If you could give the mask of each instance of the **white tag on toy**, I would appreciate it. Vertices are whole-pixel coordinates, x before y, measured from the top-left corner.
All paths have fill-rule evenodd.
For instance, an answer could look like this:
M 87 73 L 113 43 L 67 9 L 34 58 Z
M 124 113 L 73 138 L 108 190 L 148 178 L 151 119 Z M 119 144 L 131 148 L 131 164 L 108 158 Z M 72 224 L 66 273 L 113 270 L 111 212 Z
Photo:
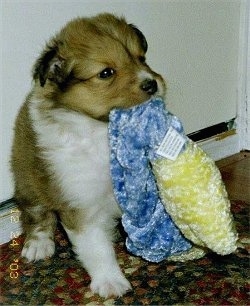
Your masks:
M 183 136 L 176 131 L 173 127 L 170 127 L 163 140 L 156 152 L 157 154 L 174 161 L 177 157 L 181 151 L 186 140 Z

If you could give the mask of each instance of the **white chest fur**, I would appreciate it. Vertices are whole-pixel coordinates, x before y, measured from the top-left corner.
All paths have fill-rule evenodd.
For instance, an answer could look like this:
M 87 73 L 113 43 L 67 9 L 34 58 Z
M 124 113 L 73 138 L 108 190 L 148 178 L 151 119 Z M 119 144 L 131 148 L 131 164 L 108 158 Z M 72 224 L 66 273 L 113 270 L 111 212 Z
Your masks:
M 106 206 L 108 202 L 115 203 L 112 187 L 109 169 L 109 156 L 108 133 L 107 124 L 93 119 L 85 115 L 75 112 L 62 109 L 46 110 L 40 107 L 41 101 L 34 100 L 30 105 L 30 113 L 32 120 L 34 129 L 37 134 L 38 139 L 38 143 L 49 166 L 50 171 L 61 188 L 64 199 L 69 202 L 71 206 L 84 208 L 89 207 L 99 207 L 101 205 Z

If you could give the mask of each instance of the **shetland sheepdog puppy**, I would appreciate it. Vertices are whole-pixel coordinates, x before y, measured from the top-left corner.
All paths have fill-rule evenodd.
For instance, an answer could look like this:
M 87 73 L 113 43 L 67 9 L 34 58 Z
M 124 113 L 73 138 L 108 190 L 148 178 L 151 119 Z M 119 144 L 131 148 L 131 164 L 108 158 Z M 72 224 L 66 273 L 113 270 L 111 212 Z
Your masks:
M 112 236 L 117 220 L 122 214 L 114 197 L 109 169 L 108 120 L 109 112 L 114 108 L 127 108 L 143 102 L 154 96 L 164 96 L 165 84 L 162 77 L 150 69 L 144 60 L 147 49 L 147 42 L 141 31 L 133 25 L 126 22 L 124 18 L 118 18 L 111 14 L 104 13 L 90 18 L 78 18 L 69 22 L 60 32 L 48 42 L 33 68 L 33 86 L 20 110 L 16 120 L 11 162 L 15 185 L 15 198 L 21 211 L 21 217 L 25 238 L 22 254 L 29 262 L 40 260 L 53 255 L 55 250 L 54 235 L 58 216 L 80 261 L 91 277 L 91 290 L 103 297 L 122 295 L 131 288 L 130 283 L 125 278 L 118 265 L 112 243 Z

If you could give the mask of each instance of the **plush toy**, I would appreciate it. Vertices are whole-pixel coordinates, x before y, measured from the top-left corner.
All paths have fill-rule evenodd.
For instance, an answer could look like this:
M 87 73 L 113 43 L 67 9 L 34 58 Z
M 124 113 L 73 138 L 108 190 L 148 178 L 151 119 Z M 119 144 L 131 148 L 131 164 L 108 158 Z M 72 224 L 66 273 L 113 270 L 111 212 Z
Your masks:
M 128 235 L 126 244 L 129 251 L 150 261 L 158 262 L 167 258 L 179 260 L 186 260 L 204 256 L 206 247 L 221 255 L 229 254 L 236 250 L 237 234 L 234 228 L 228 197 L 218 169 L 215 164 L 198 146 L 185 136 L 183 128 L 179 119 L 167 111 L 163 100 L 156 98 L 129 109 L 115 109 L 110 112 L 109 134 L 111 153 L 111 173 L 115 195 L 123 211 L 122 221 L 124 228 Z

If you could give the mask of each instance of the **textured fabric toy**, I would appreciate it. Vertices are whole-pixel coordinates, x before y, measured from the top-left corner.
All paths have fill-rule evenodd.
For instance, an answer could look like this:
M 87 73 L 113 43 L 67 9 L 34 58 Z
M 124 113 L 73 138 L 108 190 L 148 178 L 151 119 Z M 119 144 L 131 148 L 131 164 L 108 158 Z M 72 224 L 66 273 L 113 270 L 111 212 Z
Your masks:
M 151 168 L 150 161 L 154 154 L 152 149 L 148 150 L 148 144 L 153 143 L 156 135 L 161 125 L 165 126 L 165 122 L 161 122 L 156 119 L 156 114 L 159 110 L 157 106 L 150 103 L 148 103 L 126 110 L 113 110 L 110 115 L 109 131 L 111 152 L 111 171 L 113 182 L 114 192 L 123 212 L 122 221 L 124 228 L 128 235 L 126 242 L 128 250 L 134 254 L 140 256 L 149 261 L 158 262 L 174 254 L 190 249 L 191 245 L 183 236 L 179 230 L 175 225 L 165 210 L 163 205 L 160 200 L 154 175 Z
M 194 255 L 188 255 L 187 260 L 204 255 L 203 247 L 208 248 L 217 253 L 223 255 L 233 252 L 236 248 L 237 234 L 233 226 L 233 220 L 230 211 L 230 203 L 219 171 L 212 160 L 195 144 L 185 136 L 182 125 L 178 118 L 167 111 L 164 102 L 160 99 L 153 99 L 142 104 L 126 110 L 116 109 L 110 112 L 109 132 L 111 152 L 111 173 L 115 195 L 123 211 L 122 221 L 124 228 L 128 235 L 126 244 L 129 251 L 148 260 L 157 262 L 172 255 L 177 255 L 181 258 L 184 253 L 189 254 L 191 245 L 180 233 L 179 228 L 184 236 L 195 244 Z M 165 154 L 168 158 L 160 156 Z

